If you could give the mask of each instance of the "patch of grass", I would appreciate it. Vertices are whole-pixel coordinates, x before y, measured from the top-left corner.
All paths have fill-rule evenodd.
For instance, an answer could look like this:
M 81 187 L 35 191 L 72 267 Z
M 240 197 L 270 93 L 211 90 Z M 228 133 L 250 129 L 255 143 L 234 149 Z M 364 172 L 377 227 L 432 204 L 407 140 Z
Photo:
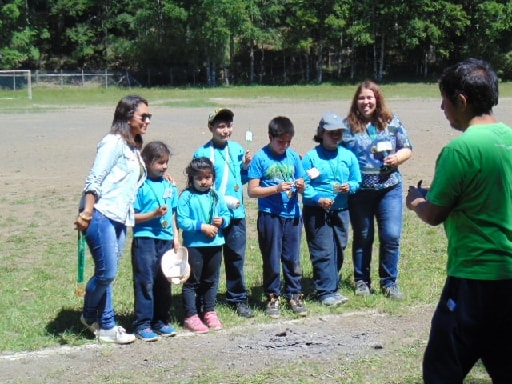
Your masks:
M 140 94 L 147 98 L 152 105 L 190 107 L 216 106 L 226 99 L 251 100 L 255 99 L 262 100 L 269 99 L 312 100 L 316 101 L 340 99 L 352 99 L 355 90 L 354 85 L 336 85 L 324 84 L 316 86 L 252 86 L 205 88 L 122 88 L 115 87 L 106 88 L 91 88 L 69 87 L 59 89 L 49 88 L 34 88 L 32 100 L 24 98 L 2 100 L 2 113 L 40 113 L 46 111 L 67 108 L 87 108 L 93 105 L 111 105 L 112 100 L 118 100 L 128 94 Z M 439 91 L 436 83 L 389 83 L 381 85 L 387 99 L 398 98 L 439 98 Z M 500 83 L 500 97 L 512 97 L 512 83 Z
M 112 100 L 118 100 L 128 94 L 140 94 L 149 100 L 152 105 L 175 107 L 209 107 L 224 104 L 226 99 L 251 101 L 256 99 L 260 101 L 268 99 L 270 103 L 271 99 L 308 100 L 318 101 L 339 99 L 348 100 L 352 98 L 355 88 L 353 84 L 341 85 L 322 84 L 305 86 L 243 86 L 208 88 L 129 88 L 111 87 L 106 89 L 101 87 L 95 88 L 68 87 L 64 88 L 33 88 L 33 97 L 30 101 L 26 97 L 2 99 L 2 113 L 39 113 L 66 108 L 89 108 L 90 106 L 111 105 Z M 415 98 L 420 99 L 439 98 L 439 91 L 436 83 L 385 83 L 381 85 L 387 99 Z M 512 82 L 504 82 L 499 84 L 500 90 L 500 98 L 512 97 Z

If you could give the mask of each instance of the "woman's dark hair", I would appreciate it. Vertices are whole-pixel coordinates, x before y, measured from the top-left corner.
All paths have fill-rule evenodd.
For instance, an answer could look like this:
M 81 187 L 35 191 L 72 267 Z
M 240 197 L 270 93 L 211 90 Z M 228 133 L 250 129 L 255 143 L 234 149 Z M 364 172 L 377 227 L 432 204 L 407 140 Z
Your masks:
M 194 189 L 193 179 L 198 173 L 206 171 L 210 171 L 213 177 L 213 181 L 215 181 L 215 171 L 214 166 L 210 159 L 206 157 L 200 157 L 192 159 L 185 171 L 187 177 L 187 182 L 186 189 Z
M 152 162 L 161 158 L 165 156 L 170 156 L 171 152 L 165 143 L 158 141 L 153 141 L 146 144 L 142 150 L 141 155 L 146 165 L 149 166 Z
M 492 113 L 492 108 L 498 104 L 498 78 L 496 73 L 489 63 L 475 58 L 471 58 L 446 68 L 440 78 L 439 83 L 440 92 L 449 99 L 452 104 L 457 104 L 458 95 L 464 95 L 471 110 L 477 116 Z
M 361 83 L 356 90 L 354 94 L 347 118 L 350 127 L 353 132 L 364 132 L 365 129 L 368 122 L 372 123 L 380 130 L 385 129 L 388 123 L 392 120 L 393 116 L 392 112 L 388 109 L 382 92 L 379 86 L 375 82 L 367 80 Z M 359 111 L 358 102 L 359 95 L 364 89 L 373 91 L 376 102 L 376 107 L 372 117 L 371 117 L 370 121 Z
M 137 95 L 128 95 L 119 101 L 115 111 L 110 133 L 119 134 L 124 138 L 128 145 L 137 147 L 138 149 L 142 148 L 142 136 L 138 134 L 134 136 L 132 136 L 130 128 L 129 121 L 134 115 L 140 104 L 143 103 L 149 106 L 147 100 Z
M 268 130 L 268 134 L 272 137 L 278 137 L 284 134 L 288 134 L 294 137 L 294 125 L 288 117 L 279 116 L 272 119 L 269 123 Z

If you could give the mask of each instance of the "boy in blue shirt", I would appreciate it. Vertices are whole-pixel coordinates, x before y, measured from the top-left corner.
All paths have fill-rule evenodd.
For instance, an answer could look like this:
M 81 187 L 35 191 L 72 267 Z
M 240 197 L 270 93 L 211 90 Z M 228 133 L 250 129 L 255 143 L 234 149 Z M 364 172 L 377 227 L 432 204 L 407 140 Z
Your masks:
M 304 307 L 301 283 L 302 273 L 300 259 L 300 248 L 302 232 L 302 218 L 298 195 L 304 191 L 304 170 L 299 155 L 289 147 L 294 134 L 294 127 L 289 118 L 279 116 L 271 120 L 268 127 L 269 144 L 255 154 L 249 168 L 248 195 L 253 198 L 258 198 L 258 217 L 257 222 L 258 240 L 263 262 L 263 288 L 267 298 L 266 314 L 272 318 L 278 318 L 280 314 L 279 303 L 281 292 L 281 284 L 280 273 L 282 264 L 284 283 L 284 294 L 293 312 L 300 316 L 306 316 L 308 310 Z
M 225 108 L 217 108 L 209 115 L 208 126 L 213 138 L 196 150 L 193 158 L 205 157 L 210 159 L 214 165 L 216 176 L 214 188 L 219 194 L 223 195 L 227 203 L 231 216 L 230 224 L 223 231 L 225 242 L 223 250 L 226 278 L 226 301 L 241 317 L 252 318 L 254 314 L 247 304 L 247 292 L 245 283 L 244 268 L 246 248 L 246 215 L 243 200 L 243 184 L 247 184 L 247 169 L 252 157 L 251 151 L 247 151 L 238 143 L 230 140 L 233 129 L 233 112 Z

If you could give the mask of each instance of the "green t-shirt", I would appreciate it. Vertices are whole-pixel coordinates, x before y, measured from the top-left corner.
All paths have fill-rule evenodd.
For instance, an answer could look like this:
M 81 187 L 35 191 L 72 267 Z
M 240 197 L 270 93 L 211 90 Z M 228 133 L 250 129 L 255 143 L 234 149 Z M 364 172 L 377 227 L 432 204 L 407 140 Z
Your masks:
M 477 125 L 469 127 L 463 134 L 450 142 L 441 152 L 437 160 L 434 179 L 427 197 L 430 202 L 438 206 L 453 207 L 444 224 L 448 242 L 447 275 L 454 277 L 483 280 L 493 280 L 512 279 L 512 129 L 501 122 L 488 125 Z

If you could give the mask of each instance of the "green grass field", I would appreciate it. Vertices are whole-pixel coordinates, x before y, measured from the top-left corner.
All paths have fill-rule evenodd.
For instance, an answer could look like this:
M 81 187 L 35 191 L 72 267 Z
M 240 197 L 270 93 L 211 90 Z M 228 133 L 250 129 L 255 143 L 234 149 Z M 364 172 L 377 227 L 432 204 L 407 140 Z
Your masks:
M 129 93 L 141 93 L 150 101 L 167 100 L 163 105 L 178 106 L 207 106 L 212 104 L 210 99 L 215 98 L 248 99 L 270 98 L 297 100 L 317 100 L 351 99 L 355 90 L 353 85 L 346 86 L 320 85 L 318 86 L 258 86 L 180 89 L 182 88 L 119 88 L 69 87 L 60 89 L 50 88 L 34 88 L 32 101 L 28 99 L 26 91 L 9 91 L 0 89 L 0 100 L 2 100 L 1 112 L 28 112 L 32 111 L 37 112 L 49 108 L 61 108 L 67 106 L 85 106 L 105 104 L 111 105 L 112 100 L 117 100 Z M 386 84 L 382 86 L 387 99 L 400 98 L 439 98 L 437 83 L 398 83 L 396 84 Z M 512 83 L 500 83 L 500 97 L 512 97 Z
M 66 196 L 55 189 L 43 194 L 27 191 L 23 194 L 0 195 L 0 205 L 11 208 L 0 213 L 3 228 L 0 237 L 0 334 L 0 353 L 4 354 L 66 345 L 75 346 L 92 342 L 79 321 L 82 299 L 74 295 L 76 272 L 76 231 L 52 227 L 53 213 L 76 205 L 76 196 Z M 367 299 L 352 296 L 352 265 L 349 246 L 342 272 L 343 276 L 342 293 L 350 295 L 351 299 L 345 306 L 332 309 L 323 306 L 313 300 L 312 271 L 306 244 L 302 244 L 303 283 L 311 316 L 371 308 L 383 312 L 399 314 L 407 308 L 436 303 L 445 278 L 446 240 L 442 227 L 428 227 L 407 210 L 404 214 L 403 240 L 401 248 L 400 283 L 407 297 L 402 302 L 393 302 L 380 295 L 373 295 Z M 145 97 L 165 105 L 196 106 L 209 105 L 211 97 L 252 99 L 271 96 L 279 99 L 330 100 L 338 98 L 351 99 L 354 90 L 353 86 L 342 87 L 325 85 L 316 87 L 245 87 L 209 89 L 131 89 L 133 93 L 143 93 Z M 35 88 L 32 100 L 16 99 L 3 100 L 0 114 L 40 112 L 48 108 L 57 109 L 73 106 L 110 104 L 129 92 L 125 89 L 72 89 L 52 90 Z M 130 329 L 133 310 L 133 292 L 129 251 L 130 241 L 126 242 L 125 254 L 120 263 L 119 277 L 115 283 L 115 305 L 118 322 Z M 263 315 L 261 259 L 254 229 L 248 232 L 246 275 L 251 303 L 258 311 L 258 321 L 265 322 L 272 321 Z M 422 381 L 418 366 L 424 346 L 418 345 L 399 356 L 401 369 L 388 383 L 414 383 Z M 387 98 L 439 98 L 437 84 L 397 84 L 385 86 Z M 220 302 L 218 309 L 226 327 L 240 325 L 244 322 L 222 303 L 222 294 L 226 288 L 222 277 L 219 286 Z M 377 370 L 390 362 L 375 359 L 370 362 L 362 361 L 353 364 L 349 376 L 355 378 L 362 377 L 369 364 Z M 182 319 L 180 291 L 175 288 L 173 314 L 177 327 Z M 255 228 L 256 206 L 254 200 L 248 200 L 248 228 Z M 481 367 L 476 367 L 466 383 L 480 383 L 485 374 Z M 16 207 L 34 206 L 33 219 L 16 215 Z M 512 95 L 512 84 L 503 84 L 501 95 L 505 97 Z M 286 366 L 271 373 L 286 380 L 288 373 Z M 92 260 L 88 255 L 86 276 L 92 275 Z M 255 377 L 245 377 L 244 382 L 266 382 Z M 372 266 L 373 279 L 377 279 L 376 256 Z M 0 98 L 7 97 L 5 91 L 0 91 Z M 283 316 L 293 318 L 289 311 Z M 38 208 L 52 206 L 53 210 Z M 316 370 L 313 362 L 309 369 Z

